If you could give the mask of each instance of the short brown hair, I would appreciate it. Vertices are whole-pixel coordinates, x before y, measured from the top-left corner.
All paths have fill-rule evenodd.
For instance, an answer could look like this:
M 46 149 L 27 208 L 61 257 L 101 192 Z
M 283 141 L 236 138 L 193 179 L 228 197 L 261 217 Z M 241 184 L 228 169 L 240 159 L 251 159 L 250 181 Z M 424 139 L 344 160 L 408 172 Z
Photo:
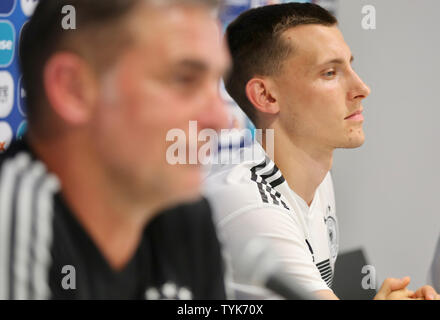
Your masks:
M 99 58 L 95 57 L 94 61 L 90 61 L 96 68 L 107 66 L 113 62 L 122 48 L 126 47 L 131 37 L 123 29 L 124 25 L 123 20 L 137 5 L 143 3 L 155 2 L 151 0 L 40 0 L 38 5 L 32 17 L 23 30 L 20 45 L 20 63 L 24 86 L 27 92 L 27 108 L 30 126 L 38 116 L 39 107 L 46 97 L 43 82 L 43 73 L 44 67 L 50 57 L 56 52 L 62 50 L 70 51 L 80 54 L 87 52 L 91 55 L 99 55 Z M 77 30 L 65 30 L 61 27 L 63 17 L 62 8 L 68 5 L 75 7 Z M 160 3 L 207 6 L 209 8 L 214 8 L 220 6 L 221 0 L 160 0 Z
M 330 26 L 337 24 L 337 19 L 329 12 L 320 6 L 309 3 L 287 3 L 283 4 L 265 6 L 249 10 L 243 13 L 229 25 L 226 31 L 226 37 L 231 52 L 233 63 L 232 70 L 225 79 L 225 87 L 230 95 L 255 124 L 256 114 L 254 107 L 247 97 L 245 90 L 248 81 L 257 75 L 264 76 L 270 76 L 280 72 L 284 61 L 293 52 L 293 48 L 281 36 L 286 30 L 300 25 L 315 24 Z

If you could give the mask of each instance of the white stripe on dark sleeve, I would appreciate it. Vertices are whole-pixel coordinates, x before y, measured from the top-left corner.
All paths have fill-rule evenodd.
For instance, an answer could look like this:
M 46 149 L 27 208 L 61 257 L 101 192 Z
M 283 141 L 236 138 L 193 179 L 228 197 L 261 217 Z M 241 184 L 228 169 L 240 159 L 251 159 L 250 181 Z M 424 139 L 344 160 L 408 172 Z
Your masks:
M 38 218 L 36 230 L 35 247 L 35 256 L 36 260 L 33 269 L 34 274 L 32 275 L 35 298 L 39 300 L 50 298 L 49 275 L 51 260 L 51 251 L 50 253 L 53 235 L 53 209 L 54 211 L 53 200 L 54 194 L 59 191 L 59 187 L 60 185 L 58 179 L 52 175 L 48 175 L 42 184 L 41 188 L 38 190 L 37 201 Z
M 17 202 L 16 221 L 15 243 L 14 270 L 13 278 L 14 284 L 14 299 L 25 300 L 30 298 L 29 289 L 29 264 L 33 262 L 30 261 L 30 247 L 34 239 L 31 239 L 32 221 L 32 217 L 34 213 L 34 209 L 32 206 L 32 200 L 36 182 L 46 172 L 42 164 L 38 162 L 35 162 L 23 175 L 19 183 Z
M 16 182 L 18 175 L 28 164 L 30 160 L 29 155 L 21 153 L 9 160 L 6 160 L 2 167 L 0 175 L 0 300 L 11 299 L 10 292 L 11 285 L 10 280 L 10 272 L 12 260 L 10 262 L 11 248 L 11 235 L 15 227 L 11 225 L 12 219 L 12 212 L 14 205 L 13 200 L 15 197 L 14 191 L 16 188 Z

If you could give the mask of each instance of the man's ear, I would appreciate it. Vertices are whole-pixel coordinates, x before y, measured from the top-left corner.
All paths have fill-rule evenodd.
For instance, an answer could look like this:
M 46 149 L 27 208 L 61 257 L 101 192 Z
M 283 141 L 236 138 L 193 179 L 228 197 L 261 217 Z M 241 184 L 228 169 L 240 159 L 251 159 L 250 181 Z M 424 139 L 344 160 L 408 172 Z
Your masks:
M 254 106 L 257 110 L 263 113 L 275 115 L 279 112 L 279 107 L 275 92 L 274 91 L 270 84 L 270 82 L 268 79 L 258 78 L 253 78 L 249 80 L 246 86 L 246 94 L 249 100 Z
M 85 124 L 91 117 L 96 99 L 97 89 L 97 84 L 95 76 L 90 67 L 82 58 L 72 53 L 62 52 L 55 54 L 49 59 L 44 68 L 43 77 L 45 91 L 49 104 L 56 114 L 66 122 L 74 126 Z

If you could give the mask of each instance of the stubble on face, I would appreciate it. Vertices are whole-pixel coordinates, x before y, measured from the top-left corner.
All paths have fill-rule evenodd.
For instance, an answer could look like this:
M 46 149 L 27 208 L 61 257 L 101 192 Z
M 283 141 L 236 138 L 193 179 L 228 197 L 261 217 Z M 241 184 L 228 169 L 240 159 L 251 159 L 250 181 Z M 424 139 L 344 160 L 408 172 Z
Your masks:
M 113 168 L 127 178 L 126 183 L 135 186 L 137 194 L 154 194 L 156 200 L 164 197 L 166 201 L 191 199 L 198 195 L 201 182 L 201 167 L 194 165 L 170 165 L 166 158 L 168 144 L 166 138 L 168 130 L 179 129 L 188 134 L 189 121 L 198 120 L 205 111 L 207 104 L 203 101 L 214 103 L 208 83 L 214 88 L 224 70 L 227 59 L 216 21 L 204 7 L 182 7 L 174 6 L 165 12 L 160 8 L 155 12 L 146 7 L 145 13 L 139 12 L 135 13 L 137 19 L 131 21 L 134 41 L 133 47 L 128 49 L 119 61 L 115 71 L 111 76 L 115 92 L 106 89 L 108 105 L 102 106 L 102 116 L 106 123 L 101 122 L 104 144 L 102 148 Z M 199 130 L 203 129 L 203 125 L 219 126 L 218 120 L 199 122 Z
M 355 148 L 361 146 L 365 139 L 361 120 L 345 119 L 354 112 L 361 110 L 361 95 L 369 95 L 363 84 L 351 67 L 351 52 L 338 28 L 334 26 L 330 27 L 318 25 L 304 25 L 287 30 L 283 35 L 284 41 L 290 42 L 294 49 L 292 55 L 285 61 L 282 73 L 274 76 L 277 86 L 281 123 L 294 142 L 328 149 L 345 148 Z

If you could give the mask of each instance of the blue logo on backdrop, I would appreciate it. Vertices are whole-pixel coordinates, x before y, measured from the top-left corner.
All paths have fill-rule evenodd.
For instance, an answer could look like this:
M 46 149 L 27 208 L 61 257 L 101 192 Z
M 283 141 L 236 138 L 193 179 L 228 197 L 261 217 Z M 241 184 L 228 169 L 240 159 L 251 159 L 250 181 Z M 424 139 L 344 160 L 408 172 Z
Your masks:
M 21 140 L 25 134 L 27 130 L 27 121 L 25 120 L 21 122 L 17 131 L 16 138 L 17 140 Z
M 15 33 L 13 25 L 7 21 L 0 21 L 0 67 L 8 67 L 11 63 L 13 59 L 14 53 Z
M 6 16 L 12 13 L 13 10 L 15 5 L 15 0 L 1 0 L 0 3 L 0 16 Z

